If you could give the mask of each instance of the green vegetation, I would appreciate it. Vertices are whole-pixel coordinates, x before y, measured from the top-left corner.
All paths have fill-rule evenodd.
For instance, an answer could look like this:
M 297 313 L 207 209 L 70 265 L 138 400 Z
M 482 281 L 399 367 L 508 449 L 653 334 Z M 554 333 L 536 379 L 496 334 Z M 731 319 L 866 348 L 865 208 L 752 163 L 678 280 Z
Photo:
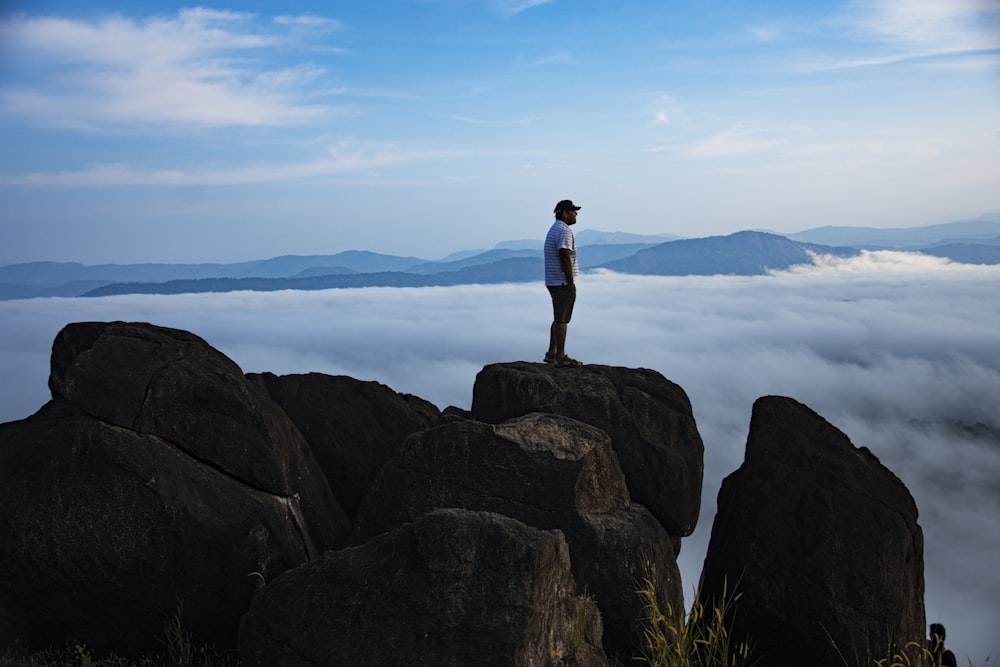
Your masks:
M 750 663 L 748 643 L 733 641 L 727 619 L 739 595 L 730 595 L 725 588 L 720 605 L 706 616 L 706 611 L 698 600 L 697 591 L 691 609 L 686 618 L 661 605 L 654 573 L 648 571 L 638 592 L 646 607 L 645 629 L 646 649 L 641 660 L 654 667 L 747 667 Z

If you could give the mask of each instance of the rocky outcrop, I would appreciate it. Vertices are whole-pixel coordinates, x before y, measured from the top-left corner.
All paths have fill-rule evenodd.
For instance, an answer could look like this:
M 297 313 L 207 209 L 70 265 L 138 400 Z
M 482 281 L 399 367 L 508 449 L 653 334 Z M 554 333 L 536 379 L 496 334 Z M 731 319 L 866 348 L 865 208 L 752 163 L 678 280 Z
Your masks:
M 732 617 L 734 636 L 751 642 L 759 667 L 809 664 L 819 667 L 841 667 L 884 655 L 888 646 L 922 638 L 924 628 L 923 539 L 914 502 L 903 483 L 866 448 L 856 448 L 845 435 L 804 405 L 784 397 L 763 397 L 754 405 L 743 465 L 723 481 L 702 577 L 701 601 L 711 606 L 719 599 L 725 586 L 739 594 Z
M 239 618 L 244 613 L 261 577 L 268 579 L 344 542 L 350 525 L 300 434 L 279 407 L 247 381 L 234 363 L 193 334 L 150 325 L 118 322 L 72 324 L 59 333 L 53 347 L 50 386 L 54 399 L 29 419 L 0 426 L 0 601 L 22 647 L 81 641 L 94 649 L 129 654 L 160 652 L 165 622 L 176 616 L 197 642 L 225 648 L 235 646 Z
M 440 411 L 431 403 L 415 396 L 398 393 L 380 383 L 317 373 L 277 376 L 271 373 L 246 375 L 249 379 L 263 388 L 291 419 L 306 440 L 340 504 L 353 518 L 362 497 L 383 465 L 397 449 L 406 436 L 433 426 L 440 416 Z
M 608 435 L 604 431 L 560 415 L 534 413 L 495 425 L 472 421 L 458 421 L 412 435 L 383 469 L 360 508 L 351 541 L 357 544 L 437 509 L 453 507 L 504 514 L 534 527 L 561 530 L 568 540 L 573 573 L 580 586 L 595 598 L 604 620 L 604 650 L 627 661 L 642 651 L 643 639 L 640 623 L 645 609 L 636 591 L 645 576 L 655 573 L 663 603 L 678 611 L 683 609 L 683 591 L 670 537 L 644 506 L 632 503 Z
M 544 412 L 563 415 L 602 429 L 610 435 L 633 500 L 649 509 L 672 536 L 681 537 L 691 534 L 697 522 L 700 509 L 704 449 L 687 396 L 681 388 L 653 370 L 592 365 L 570 369 L 523 362 L 487 365 L 476 377 L 471 411 L 477 420 L 496 423 L 533 412 Z
M 606 664 L 606 653 L 625 663 L 641 650 L 643 606 L 635 590 L 652 574 L 664 608 L 685 609 L 675 554 L 698 518 L 703 448 L 685 392 L 654 371 L 596 366 L 557 368 L 523 362 L 486 366 L 477 378 L 471 411 L 438 408 L 380 385 L 320 374 L 246 377 L 234 363 L 190 333 L 147 324 L 77 323 L 62 330 L 53 345 L 50 402 L 28 419 L 0 425 L 0 650 L 77 643 L 127 656 L 162 652 L 165 623 L 176 622 L 198 644 L 239 647 L 248 665 L 365 664 Z M 726 587 L 740 595 L 729 620 L 736 638 L 751 641 L 759 665 L 841 665 L 923 634 L 922 536 L 913 501 L 903 484 L 874 457 L 806 407 L 786 398 L 766 397 L 755 404 L 744 463 L 724 482 L 703 575 L 701 602 L 712 609 Z M 356 514 L 352 523 L 334 493 Z
M 542 531 L 501 515 L 452 509 L 434 512 L 377 537 L 363 545 L 329 553 L 274 580 L 258 595 L 243 622 L 240 634 L 240 656 L 244 667 L 311 667 L 319 665 L 421 666 L 510 665 L 607 665 L 599 647 L 601 618 L 590 601 L 577 595 L 569 564 L 569 549 L 558 531 Z

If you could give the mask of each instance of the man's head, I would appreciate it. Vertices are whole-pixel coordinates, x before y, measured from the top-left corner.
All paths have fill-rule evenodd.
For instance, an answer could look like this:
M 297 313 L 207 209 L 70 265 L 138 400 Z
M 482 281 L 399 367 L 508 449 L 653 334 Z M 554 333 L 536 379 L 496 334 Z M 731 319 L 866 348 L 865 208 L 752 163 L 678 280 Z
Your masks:
M 570 200 L 560 200 L 555 207 L 554 212 L 556 218 L 568 224 L 575 224 L 577 212 L 581 207 L 576 205 Z
M 943 644 L 946 636 L 946 632 L 945 628 L 943 624 L 937 623 L 931 623 L 930 626 L 930 635 L 932 640 L 936 640 Z

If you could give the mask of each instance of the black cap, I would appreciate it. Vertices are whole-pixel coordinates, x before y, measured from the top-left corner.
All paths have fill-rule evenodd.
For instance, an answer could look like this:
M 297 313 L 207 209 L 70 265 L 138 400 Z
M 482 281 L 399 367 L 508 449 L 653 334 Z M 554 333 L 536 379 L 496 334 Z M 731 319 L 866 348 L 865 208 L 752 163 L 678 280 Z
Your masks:
M 570 200 L 562 200 L 557 203 L 554 210 L 554 213 L 558 213 L 562 211 L 573 210 L 579 210 L 583 207 L 574 205 L 574 203 Z

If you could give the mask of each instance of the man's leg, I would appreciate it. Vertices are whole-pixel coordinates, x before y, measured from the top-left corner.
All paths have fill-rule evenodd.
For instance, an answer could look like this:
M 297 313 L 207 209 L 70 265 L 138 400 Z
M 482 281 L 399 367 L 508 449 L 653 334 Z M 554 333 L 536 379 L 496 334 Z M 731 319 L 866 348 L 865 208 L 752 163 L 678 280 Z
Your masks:
M 551 357 L 560 358 L 565 357 L 565 345 L 568 327 L 566 323 L 553 322 L 550 328 L 550 340 L 548 354 Z

